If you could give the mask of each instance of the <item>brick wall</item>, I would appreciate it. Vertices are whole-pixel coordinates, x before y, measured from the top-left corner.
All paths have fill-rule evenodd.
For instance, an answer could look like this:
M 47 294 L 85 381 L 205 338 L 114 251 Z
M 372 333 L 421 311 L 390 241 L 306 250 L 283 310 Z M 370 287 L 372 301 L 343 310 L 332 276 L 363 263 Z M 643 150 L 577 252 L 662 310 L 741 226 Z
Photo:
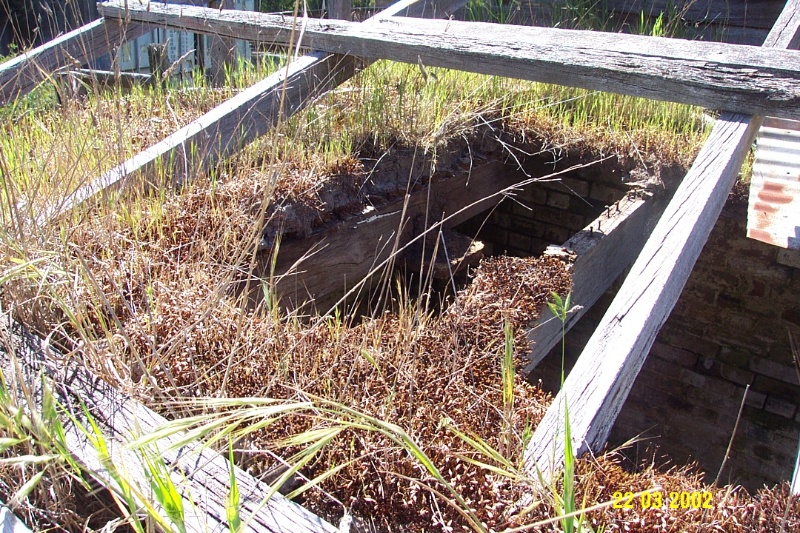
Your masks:
M 656 443 L 661 454 L 680 464 L 695 459 L 708 474 L 709 481 L 716 477 L 729 442 L 746 386 L 751 386 L 721 481 L 740 483 L 750 489 L 792 478 L 800 433 L 800 388 L 793 364 L 787 331 L 791 331 L 800 342 L 800 252 L 784 250 L 746 238 L 744 205 L 727 205 L 717 223 L 674 310 L 659 335 L 613 429 L 609 443 L 614 446 L 642 433 L 648 438 L 627 451 L 630 458 L 643 457 L 648 446 Z M 610 291 L 567 336 L 568 360 L 574 362 L 614 294 Z M 552 353 L 532 377 L 553 391 L 560 358 Z
M 540 255 L 548 245 L 563 243 L 598 217 L 607 206 L 622 198 L 627 190 L 624 182 L 630 171 L 614 160 L 613 164 L 599 164 L 574 170 L 550 179 L 529 184 L 511 198 L 504 199 L 499 206 L 459 227 L 459 231 L 471 235 L 477 234 L 479 239 L 490 244 L 495 253 L 505 253 L 518 256 Z M 580 159 L 560 160 L 555 168 L 553 162 L 540 158 L 532 158 L 525 162 L 527 172 L 532 176 L 542 175 L 544 169 L 549 172 L 579 164 Z M 520 181 L 527 179 L 520 172 Z

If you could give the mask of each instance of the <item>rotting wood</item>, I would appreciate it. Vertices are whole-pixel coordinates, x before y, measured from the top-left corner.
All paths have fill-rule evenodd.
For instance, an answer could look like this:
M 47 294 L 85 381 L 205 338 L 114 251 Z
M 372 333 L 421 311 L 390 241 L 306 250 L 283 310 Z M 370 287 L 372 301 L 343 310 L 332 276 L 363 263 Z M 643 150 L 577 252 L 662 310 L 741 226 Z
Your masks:
M 14 381 L 22 378 L 25 388 L 37 388 L 32 397 L 41 402 L 42 374 L 54 394 L 55 399 L 84 425 L 89 427 L 81 405 L 85 405 L 102 431 L 112 459 L 118 465 L 124 465 L 126 477 L 140 483 L 140 487 L 149 487 L 142 456 L 125 446 L 134 437 L 151 433 L 165 425 L 167 420 L 56 352 L 44 342 L 5 315 L 0 318 L 0 365 L 6 382 L 12 390 L 19 390 L 22 386 Z M 215 451 L 203 448 L 196 443 L 173 450 L 168 449 L 172 444 L 180 441 L 182 434 L 177 434 L 161 442 L 159 449 L 175 483 L 183 497 L 186 514 L 186 530 L 191 532 L 228 531 L 226 499 L 230 493 L 228 461 Z M 270 488 L 241 469 L 235 468 L 236 480 L 240 496 L 240 510 L 242 522 L 247 524 L 247 531 L 296 533 L 303 532 L 336 532 L 336 528 L 302 507 L 277 494 L 268 501 L 263 501 Z M 65 416 L 63 422 L 69 450 L 83 466 L 94 473 L 103 486 L 118 490 L 99 453 L 87 436 Z
M 533 474 L 537 471 L 546 477 L 560 469 L 564 458 L 564 442 L 565 406 L 569 404 L 569 421 L 575 455 L 591 450 L 598 451 L 605 442 L 613 424 L 626 399 L 658 332 L 674 306 L 738 175 L 742 163 L 761 121 L 758 117 L 752 117 L 723 112 L 689 172 L 680 185 L 610 306 L 535 432 L 525 452 L 525 468 Z M 784 46 L 796 42 L 800 28 L 800 0 L 789 0 L 764 46 Z
M 439 181 L 434 181 L 430 186 L 365 213 L 359 217 L 341 222 L 331 227 L 322 227 L 306 238 L 280 242 L 274 274 L 277 281 L 275 290 L 287 307 L 299 307 L 310 301 L 321 311 L 325 311 L 344 293 L 373 273 L 380 272 L 379 266 L 386 263 L 393 254 L 421 235 L 427 229 L 419 222 L 426 219 L 431 227 L 443 220 L 448 219 L 427 235 L 425 239 L 436 239 L 439 229 L 447 230 L 482 212 L 500 201 L 502 193 L 528 178 L 499 161 L 492 161 L 471 170 Z M 266 273 L 271 266 L 270 258 L 262 257 L 262 268 Z
M 545 253 L 554 255 L 567 254 L 571 263 L 572 281 L 571 299 L 574 306 L 578 306 L 574 312 L 570 313 L 564 327 L 568 331 L 591 307 L 629 265 L 634 261 L 664 210 L 666 203 L 665 199 L 644 197 L 641 192 L 631 192 L 614 205 L 610 207 L 594 221 L 560 246 L 548 249 Z M 552 314 L 549 309 L 545 309 L 537 321 L 527 332 L 527 337 L 532 346 L 527 356 L 528 360 L 524 368 L 524 374 L 529 374 L 562 338 L 562 325 Z
M 386 59 L 563 85 L 702 106 L 736 112 L 800 119 L 800 52 L 784 50 L 768 50 L 757 47 L 602 32 L 502 25 L 489 23 L 398 18 L 378 14 L 376 24 L 361 24 L 343 21 L 320 19 L 303 20 L 302 44 L 309 48 L 373 59 Z M 145 7 L 114 0 L 99 5 L 100 12 L 109 17 L 125 17 L 170 28 L 232 36 L 286 45 L 301 21 L 255 12 L 219 12 L 205 8 L 150 4 Z
M 109 20 L 99 19 L 20 55 L 0 65 L 0 104 L 4 104 L 29 92 L 58 69 L 64 67 L 80 68 L 85 63 L 109 53 L 113 47 L 126 40 L 138 37 L 145 32 L 145 25 L 138 23 L 127 23 L 117 20 Z
M 63 201 L 39 217 L 42 222 L 57 217 L 101 193 L 105 195 L 125 187 L 143 175 L 162 165 L 169 165 L 174 174 L 174 182 L 180 182 L 198 171 L 235 152 L 265 133 L 280 121 L 299 111 L 316 98 L 347 80 L 355 73 L 356 58 L 316 52 L 292 61 L 289 65 L 223 103 L 156 144 L 146 149 L 68 195 Z M 401 0 L 380 13 L 379 16 L 390 16 L 402 13 L 410 15 L 434 13 L 460 0 Z M 373 17 L 361 24 L 373 23 L 377 19 Z M 152 8 L 158 4 L 147 4 Z

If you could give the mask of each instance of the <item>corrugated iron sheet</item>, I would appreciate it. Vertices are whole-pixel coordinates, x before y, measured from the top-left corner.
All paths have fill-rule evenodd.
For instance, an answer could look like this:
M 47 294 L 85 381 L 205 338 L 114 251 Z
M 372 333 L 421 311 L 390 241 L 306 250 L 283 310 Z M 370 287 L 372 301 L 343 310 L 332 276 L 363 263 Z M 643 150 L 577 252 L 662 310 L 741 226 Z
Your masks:
M 748 222 L 748 237 L 785 248 L 800 249 L 800 121 L 766 118 L 758 134 L 749 197 Z

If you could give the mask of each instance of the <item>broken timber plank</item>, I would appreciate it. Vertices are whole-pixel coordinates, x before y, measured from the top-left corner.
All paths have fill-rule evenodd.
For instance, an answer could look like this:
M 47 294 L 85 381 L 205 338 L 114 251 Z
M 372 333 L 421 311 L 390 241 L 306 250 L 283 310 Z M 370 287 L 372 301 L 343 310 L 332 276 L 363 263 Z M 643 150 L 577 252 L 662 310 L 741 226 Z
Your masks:
M 579 232 L 554 251 L 557 256 L 563 251 L 571 256 L 572 287 L 571 292 L 572 305 L 581 307 L 569 314 L 565 326 L 567 331 L 581 318 L 629 265 L 634 261 L 664 210 L 666 203 L 664 198 L 643 197 L 641 192 L 631 192 L 610 208 L 583 230 Z M 545 309 L 540 317 L 527 333 L 527 338 L 532 347 L 523 371 L 526 376 L 538 364 L 562 338 L 562 325 L 552 314 L 549 309 Z M 544 254 L 554 253 L 549 249 Z
M 129 23 L 119 20 L 109 20 L 99 19 L 20 55 L 0 65 L 0 104 L 5 104 L 16 98 L 29 92 L 59 68 L 68 67 L 80 68 L 84 64 L 106 54 L 125 40 L 129 40 L 140 36 L 145 30 L 145 25 L 138 23 Z
M 47 344 L 4 315 L 0 319 L 0 366 L 6 383 L 12 391 L 23 387 L 14 380 L 22 379 L 27 389 L 38 387 L 31 399 L 41 401 L 42 375 L 59 403 L 85 426 L 90 427 L 81 406 L 85 405 L 102 431 L 112 461 L 142 488 L 150 487 L 142 457 L 125 445 L 135 438 L 152 433 L 164 426 L 168 421 L 75 363 L 54 352 Z M 162 456 L 181 495 L 186 513 L 186 532 L 228 532 L 227 499 L 230 493 L 229 463 L 221 454 L 193 443 L 173 451 L 170 446 L 183 438 L 182 433 L 163 440 L 159 446 Z M 240 514 L 247 531 L 296 533 L 335 532 L 337 528 L 277 493 L 265 503 L 264 498 L 271 488 L 239 468 L 235 468 L 237 486 L 240 494 Z M 68 417 L 62 420 L 69 450 L 84 468 L 92 472 L 104 487 L 119 490 L 107 469 L 107 464 L 85 434 Z
M 62 202 L 39 219 L 47 220 L 57 217 L 101 193 L 107 194 L 125 187 L 136 177 L 155 168 L 160 164 L 168 164 L 175 172 L 174 182 L 181 182 L 200 169 L 238 150 L 266 132 L 282 120 L 303 109 L 308 103 L 355 75 L 355 58 L 316 52 L 295 60 L 285 67 L 218 106 L 153 146 L 141 152 L 68 195 Z M 380 13 L 382 17 L 400 13 L 417 14 L 431 11 L 433 6 L 443 9 L 459 0 L 401 0 Z M 374 17 L 360 24 L 374 23 Z M 192 6 L 181 6 L 187 10 Z
M 741 113 L 800 119 L 800 52 L 785 50 L 766 50 L 759 47 L 611 33 L 445 20 L 406 19 L 379 14 L 375 24 L 361 24 L 337 20 L 311 19 L 303 21 L 302 43 L 305 47 L 341 54 L 442 67 L 696 105 Z M 129 17 L 133 20 L 179 29 L 285 44 L 297 33 L 299 21 L 261 13 L 236 11 L 220 12 L 206 8 L 151 4 L 141 5 L 112 0 L 98 5 L 101 14 L 108 17 Z
M 752 117 L 723 112 L 692 167 L 680 185 L 610 306 L 535 432 L 525 452 L 525 467 L 533 476 L 537 470 L 546 478 L 561 468 L 564 457 L 565 404 L 569 404 L 569 421 L 575 454 L 579 456 L 590 449 L 596 451 L 604 444 L 613 424 L 627 397 L 659 330 L 674 306 L 738 175 L 742 163 L 761 121 L 758 117 Z M 765 46 L 779 46 L 794 42 L 800 30 L 800 0 L 789 0 L 776 25 L 768 37 Z
M 501 200 L 504 192 L 509 191 L 527 178 L 498 161 L 492 161 L 468 172 L 434 182 L 429 186 L 378 208 L 366 212 L 359 217 L 320 229 L 303 239 L 281 242 L 275 267 L 276 291 L 286 306 L 298 307 L 311 300 L 321 313 L 338 300 L 339 296 L 373 274 L 379 273 L 399 250 L 420 237 L 427 228 L 421 227 L 417 220 L 428 220 L 429 228 L 444 220 L 428 234 L 427 239 L 436 240 L 439 229 L 448 230 L 487 209 Z M 272 267 L 270 257 L 261 257 L 261 264 L 266 273 Z

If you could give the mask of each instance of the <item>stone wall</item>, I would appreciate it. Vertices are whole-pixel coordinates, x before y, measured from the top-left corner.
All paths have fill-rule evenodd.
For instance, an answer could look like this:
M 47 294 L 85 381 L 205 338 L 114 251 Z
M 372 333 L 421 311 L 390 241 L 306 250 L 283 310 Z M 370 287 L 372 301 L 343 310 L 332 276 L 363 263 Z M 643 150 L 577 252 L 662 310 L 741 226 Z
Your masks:
M 729 202 L 713 231 L 674 310 L 659 335 L 613 429 L 609 444 L 615 446 L 642 433 L 647 438 L 625 452 L 635 461 L 646 456 L 649 445 L 659 446 L 658 457 L 665 456 L 679 464 L 695 459 L 707 473 L 709 482 L 716 477 L 734 428 L 746 386 L 750 387 L 721 481 L 741 483 L 750 490 L 792 478 L 800 433 L 800 387 L 789 344 L 789 330 L 800 343 L 800 252 L 783 250 L 745 237 L 746 206 Z M 573 363 L 614 295 L 610 291 L 566 336 L 568 359 Z M 555 391 L 561 353 L 551 353 L 531 378 L 542 380 L 544 386 Z

